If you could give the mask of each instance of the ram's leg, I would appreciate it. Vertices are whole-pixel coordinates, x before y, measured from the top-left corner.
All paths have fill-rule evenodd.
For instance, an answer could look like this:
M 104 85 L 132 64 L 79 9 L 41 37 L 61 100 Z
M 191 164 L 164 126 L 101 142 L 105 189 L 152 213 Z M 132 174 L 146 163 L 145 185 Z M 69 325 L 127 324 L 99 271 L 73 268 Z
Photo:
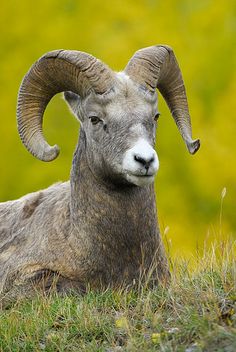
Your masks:
M 20 282 L 16 283 L 2 293 L 0 295 L 0 308 L 5 308 L 18 301 L 24 298 L 32 298 L 37 295 L 47 296 L 54 293 L 61 295 L 63 295 L 75 292 L 80 294 L 84 294 L 86 290 L 84 285 L 78 280 L 73 280 L 63 277 L 59 273 L 48 270 L 41 270 L 36 272 L 29 278 L 25 279 Z

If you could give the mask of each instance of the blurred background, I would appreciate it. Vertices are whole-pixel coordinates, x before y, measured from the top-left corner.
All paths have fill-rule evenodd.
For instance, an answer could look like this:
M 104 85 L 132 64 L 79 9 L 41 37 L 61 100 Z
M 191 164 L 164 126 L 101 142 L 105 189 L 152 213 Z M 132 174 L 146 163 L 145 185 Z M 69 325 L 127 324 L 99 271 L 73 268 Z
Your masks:
M 160 170 L 156 178 L 156 189 L 160 227 L 167 240 L 171 253 L 175 256 L 180 255 L 189 256 L 197 249 L 201 249 L 207 239 L 208 244 L 215 238 L 219 239 L 226 236 L 236 236 L 236 4 L 235 0 L 164 0 L 122 0 L 113 2 L 105 0 L 101 1 L 89 0 L 43 0 L 35 2 L 30 0 L 5 0 L 1 3 L 0 26 L 1 45 L 0 50 L 0 131 L 1 148 L 0 159 L 0 201 L 18 198 L 26 193 L 46 187 L 55 182 L 69 178 L 72 157 L 78 136 L 78 124 L 69 112 L 60 94 L 53 98 L 46 111 L 44 121 L 44 134 L 51 144 L 57 143 L 61 148 L 60 157 L 54 162 L 44 163 L 31 156 L 22 145 L 17 133 L 15 119 L 17 94 L 22 78 L 33 63 L 46 52 L 56 49 L 74 49 L 88 52 L 101 59 L 117 71 L 122 70 L 133 53 L 140 48 L 156 44 L 167 44 L 173 47 L 181 67 L 187 91 L 193 128 L 193 138 L 201 138 L 201 149 L 195 156 L 189 155 L 167 108 L 163 99 L 159 97 L 159 109 L 161 113 L 157 135 L 157 150 L 160 161 Z

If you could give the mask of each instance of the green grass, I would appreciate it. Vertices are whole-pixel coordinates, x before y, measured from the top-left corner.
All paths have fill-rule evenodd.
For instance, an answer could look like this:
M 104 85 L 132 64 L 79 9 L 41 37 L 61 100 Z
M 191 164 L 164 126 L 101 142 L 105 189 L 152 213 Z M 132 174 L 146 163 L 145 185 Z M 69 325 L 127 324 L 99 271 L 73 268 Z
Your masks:
M 212 246 L 211 250 L 205 251 L 202 256 L 198 255 L 188 264 L 182 260 L 172 264 L 172 279 L 169 288 L 161 287 L 154 289 L 141 289 L 137 292 L 124 290 L 116 291 L 108 290 L 102 293 L 90 292 L 84 296 L 73 295 L 62 297 L 52 294 L 48 297 L 38 295 L 33 300 L 26 299 L 20 300 L 7 309 L 1 311 L 0 320 L 0 351 L 87 351 L 182 351 L 190 352 L 209 351 L 225 351 L 232 352 L 236 351 L 236 280 L 235 243 L 228 242 Z

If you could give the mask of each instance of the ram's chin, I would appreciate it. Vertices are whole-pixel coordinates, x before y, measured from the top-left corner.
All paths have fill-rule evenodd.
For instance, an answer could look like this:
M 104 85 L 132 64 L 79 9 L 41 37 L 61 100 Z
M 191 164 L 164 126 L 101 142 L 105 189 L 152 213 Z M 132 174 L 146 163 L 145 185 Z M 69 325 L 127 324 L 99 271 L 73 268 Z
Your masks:
M 147 186 L 153 183 L 154 181 L 154 175 L 146 176 L 139 176 L 127 174 L 126 176 L 126 180 L 130 183 L 134 184 L 134 185 L 142 187 Z

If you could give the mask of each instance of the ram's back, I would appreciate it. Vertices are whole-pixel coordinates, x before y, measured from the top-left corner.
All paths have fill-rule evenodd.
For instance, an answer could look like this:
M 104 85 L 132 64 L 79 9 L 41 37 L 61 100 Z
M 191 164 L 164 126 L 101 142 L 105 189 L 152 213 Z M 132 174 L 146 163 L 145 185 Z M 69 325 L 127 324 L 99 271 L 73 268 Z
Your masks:
M 68 206 L 70 194 L 70 186 L 68 181 L 64 183 L 58 183 L 53 185 L 46 189 L 28 194 L 16 200 L 0 203 L 0 248 L 1 248 L 5 240 L 9 240 L 10 236 L 20 232 L 20 229 L 28 228 L 31 226 L 40 227 L 41 225 L 45 226 L 45 221 L 47 225 L 52 224 L 59 219 L 64 210 Z
M 67 181 L 66 183 L 58 183 L 52 186 L 47 189 L 29 194 L 17 200 L 0 203 L 0 283 L 2 278 L 14 269 L 11 276 L 17 275 L 21 270 L 25 270 L 28 264 L 31 272 L 33 265 L 41 265 L 43 260 L 47 262 L 53 261 L 53 252 L 54 248 L 58 248 L 57 243 L 65 241 L 65 239 L 70 230 L 70 185 Z

